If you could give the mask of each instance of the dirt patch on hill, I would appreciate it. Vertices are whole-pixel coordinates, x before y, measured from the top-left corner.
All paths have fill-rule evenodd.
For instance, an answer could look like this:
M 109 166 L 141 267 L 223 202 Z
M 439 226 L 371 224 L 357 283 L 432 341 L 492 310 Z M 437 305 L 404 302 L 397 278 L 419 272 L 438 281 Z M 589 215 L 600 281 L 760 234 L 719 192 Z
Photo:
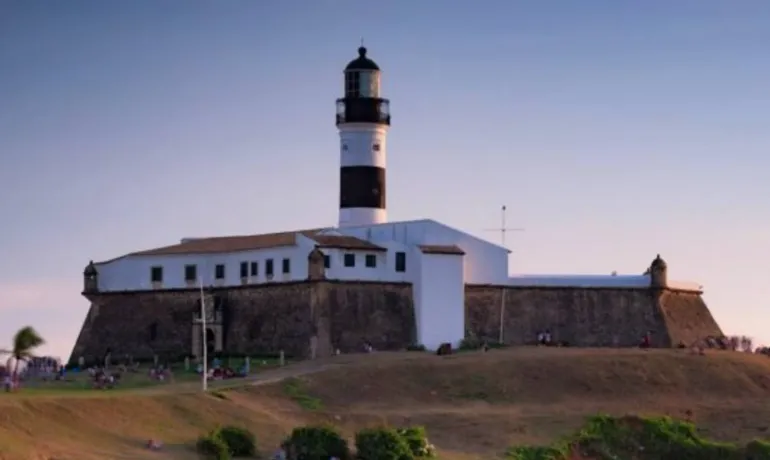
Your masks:
M 423 424 L 445 459 L 489 458 L 513 444 L 545 444 L 578 428 L 586 416 L 601 412 L 617 415 L 629 413 L 666 414 L 695 421 L 710 437 L 738 442 L 768 435 L 770 383 L 770 358 L 726 352 L 699 357 L 681 351 L 515 349 L 441 357 L 417 353 L 383 354 L 338 359 L 311 365 L 306 363 L 262 377 L 269 383 L 227 391 L 217 397 L 192 393 L 193 388 L 182 387 L 142 394 L 115 394 L 97 397 L 25 397 L 0 395 L 0 459 L 88 459 L 196 458 L 188 446 L 197 435 L 219 424 L 233 423 L 247 426 L 257 433 L 263 450 L 269 453 L 292 427 L 305 423 L 323 421 L 337 424 L 347 435 L 364 426 L 383 424 Z M 162 453 L 144 451 L 141 446 L 149 437 L 161 438 L 167 445 Z M 292 382 L 274 381 L 273 377 L 293 377 Z

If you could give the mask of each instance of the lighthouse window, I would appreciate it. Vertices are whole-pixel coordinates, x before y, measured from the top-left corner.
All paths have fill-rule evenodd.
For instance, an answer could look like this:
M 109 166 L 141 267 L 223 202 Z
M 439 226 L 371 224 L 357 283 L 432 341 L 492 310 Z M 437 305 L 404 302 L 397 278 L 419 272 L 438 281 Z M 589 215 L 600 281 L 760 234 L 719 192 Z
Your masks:
M 343 144 L 342 146 L 342 150 L 344 151 L 348 151 L 348 146 L 347 144 Z
M 378 143 L 374 143 L 372 147 L 373 151 L 378 152 L 380 151 L 380 144 Z
M 346 97 L 360 97 L 360 77 L 359 72 L 348 72 L 345 75 Z

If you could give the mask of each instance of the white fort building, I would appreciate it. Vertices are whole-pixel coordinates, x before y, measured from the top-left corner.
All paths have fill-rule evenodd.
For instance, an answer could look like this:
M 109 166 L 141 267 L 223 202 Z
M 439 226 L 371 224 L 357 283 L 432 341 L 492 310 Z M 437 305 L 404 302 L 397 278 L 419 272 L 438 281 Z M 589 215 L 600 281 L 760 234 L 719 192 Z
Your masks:
M 496 286 L 502 289 L 644 289 L 656 285 L 681 292 L 699 293 L 701 289 L 697 283 L 677 283 L 665 279 L 665 263 L 658 257 L 646 274 L 581 276 L 508 275 L 509 252 L 506 248 L 430 219 L 396 222 L 388 222 L 386 204 L 387 136 L 391 121 L 389 102 L 380 92 L 381 70 L 368 56 L 366 48 L 360 47 L 356 58 L 344 70 L 344 96 L 336 101 L 336 122 L 340 139 L 339 221 L 337 227 L 322 228 L 258 235 L 187 238 L 169 246 L 130 253 L 107 261 L 89 264 L 86 269 L 84 294 L 92 300 L 119 293 L 188 290 L 196 289 L 200 281 L 207 288 L 222 289 L 296 282 L 309 279 L 311 252 L 322 251 L 325 280 L 344 282 L 366 281 L 411 284 L 416 342 L 433 350 L 443 343 L 458 344 L 467 333 L 466 288 L 470 285 Z

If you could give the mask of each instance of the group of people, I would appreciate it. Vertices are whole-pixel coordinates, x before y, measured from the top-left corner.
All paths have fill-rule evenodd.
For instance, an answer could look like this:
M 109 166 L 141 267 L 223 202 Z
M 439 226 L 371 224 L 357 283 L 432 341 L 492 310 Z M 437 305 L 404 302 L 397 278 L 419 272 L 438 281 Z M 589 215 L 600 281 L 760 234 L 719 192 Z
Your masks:
M 537 342 L 538 346 L 550 346 L 553 344 L 553 340 L 552 335 L 549 329 L 547 329 L 537 333 Z
M 244 377 L 248 376 L 250 364 L 245 360 L 240 368 L 236 370 L 229 366 L 223 366 L 222 362 L 219 358 L 215 358 L 212 362 L 210 367 L 207 370 L 207 380 L 220 380 L 240 377 Z M 203 374 L 203 366 L 200 362 L 197 367 L 197 374 Z
M 10 357 L 4 366 L 0 365 L 0 382 L 4 391 L 9 392 L 19 388 L 22 381 L 36 379 L 45 380 L 64 380 L 65 368 L 56 358 L 42 357 L 35 357 L 16 364 L 14 357 Z

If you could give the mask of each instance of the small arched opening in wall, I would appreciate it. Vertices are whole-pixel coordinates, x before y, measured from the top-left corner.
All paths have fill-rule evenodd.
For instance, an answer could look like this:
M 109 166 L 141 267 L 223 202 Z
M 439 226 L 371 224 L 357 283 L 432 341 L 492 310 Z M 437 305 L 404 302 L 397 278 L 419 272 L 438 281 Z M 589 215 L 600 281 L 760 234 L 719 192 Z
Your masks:
M 215 352 L 216 346 L 216 336 L 214 330 L 211 328 L 207 328 L 205 336 L 205 343 L 207 354 L 211 355 Z

